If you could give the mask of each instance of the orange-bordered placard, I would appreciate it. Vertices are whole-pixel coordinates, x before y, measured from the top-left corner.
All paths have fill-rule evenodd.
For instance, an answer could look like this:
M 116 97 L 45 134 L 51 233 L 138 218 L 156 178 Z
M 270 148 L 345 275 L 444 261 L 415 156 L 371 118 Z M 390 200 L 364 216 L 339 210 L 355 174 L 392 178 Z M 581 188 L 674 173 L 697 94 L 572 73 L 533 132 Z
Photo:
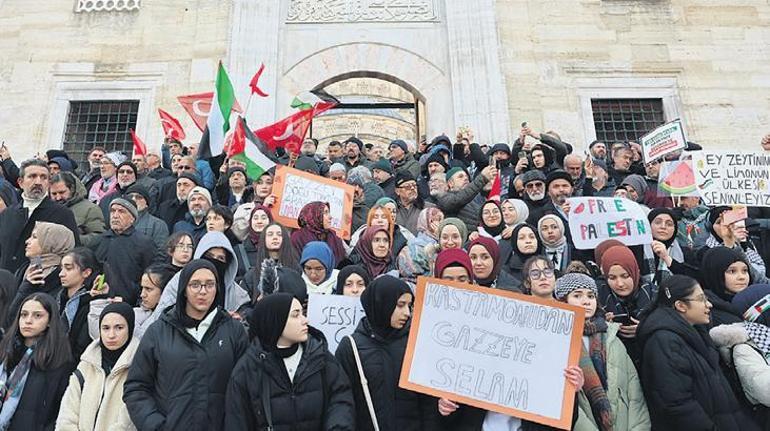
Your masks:
M 400 387 L 484 409 L 567 430 L 571 428 L 575 390 L 564 378 L 564 368 L 578 364 L 581 352 L 585 312 L 582 308 L 512 292 L 437 279 L 420 277 L 417 284 L 411 328 L 399 383 Z
M 273 218 L 282 225 L 295 228 L 299 227 L 297 217 L 305 204 L 316 201 L 320 201 L 329 203 L 332 220 L 332 228 L 342 239 L 350 239 L 352 218 L 353 198 L 355 190 L 353 186 L 289 167 L 281 165 L 276 168 L 276 172 L 273 184 L 273 193 L 276 199 L 272 209 Z

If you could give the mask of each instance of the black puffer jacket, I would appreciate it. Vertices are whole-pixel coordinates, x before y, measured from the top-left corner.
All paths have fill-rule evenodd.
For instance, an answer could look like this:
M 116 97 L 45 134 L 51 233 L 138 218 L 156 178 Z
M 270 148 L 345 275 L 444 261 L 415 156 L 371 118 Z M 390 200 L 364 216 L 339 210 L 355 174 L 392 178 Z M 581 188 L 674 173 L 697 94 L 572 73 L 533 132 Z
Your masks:
M 210 327 L 200 343 L 190 335 L 175 316 L 174 307 L 169 307 L 160 319 L 149 327 L 142 338 L 125 383 L 123 397 L 132 421 L 139 430 L 166 430 L 203 431 L 224 429 L 225 394 L 230 375 L 237 362 L 248 346 L 248 339 L 242 324 L 232 319 L 226 312 L 218 309 Z
M 637 334 L 643 353 L 641 379 L 654 430 L 686 430 L 690 431 L 723 430 L 758 430 L 744 407 L 738 401 L 720 367 L 719 354 L 704 327 L 690 325 L 671 308 L 657 308 L 639 324 Z
M 380 430 L 385 431 L 425 431 L 441 429 L 436 398 L 399 388 L 398 383 L 404 357 L 409 330 L 408 326 L 394 332 L 392 336 L 386 339 L 374 332 L 365 317 L 359 324 L 353 335 L 355 340 L 367 380 Z M 352 383 L 356 406 L 356 430 L 372 430 L 373 426 L 364 395 L 350 340 L 345 336 L 337 347 L 336 356 Z
M 353 398 L 349 381 L 337 362 L 328 351 L 327 344 L 320 331 L 310 328 L 309 337 L 303 345 L 302 356 L 293 380 L 290 381 L 283 360 L 273 352 L 267 353 L 256 337 L 236 366 L 227 389 L 225 429 L 230 431 L 267 429 L 267 422 L 263 405 L 263 396 L 266 392 L 265 379 L 269 388 L 270 406 L 273 429 L 277 431 L 346 430 L 355 430 Z
M 115 233 L 112 229 L 107 230 L 98 244 L 94 254 L 100 262 L 109 264 L 110 271 L 107 272 L 107 279 L 111 288 L 111 294 L 122 297 L 124 302 L 136 307 L 141 292 L 140 279 L 145 269 L 159 257 L 153 240 L 136 230 L 132 227 L 120 234 Z
M 68 384 L 70 374 L 73 368 L 74 363 L 67 363 L 57 368 L 46 370 L 41 370 L 33 364 L 29 372 L 18 406 L 8 427 L 8 431 L 43 431 L 53 430 L 59 410 L 61 401 Z

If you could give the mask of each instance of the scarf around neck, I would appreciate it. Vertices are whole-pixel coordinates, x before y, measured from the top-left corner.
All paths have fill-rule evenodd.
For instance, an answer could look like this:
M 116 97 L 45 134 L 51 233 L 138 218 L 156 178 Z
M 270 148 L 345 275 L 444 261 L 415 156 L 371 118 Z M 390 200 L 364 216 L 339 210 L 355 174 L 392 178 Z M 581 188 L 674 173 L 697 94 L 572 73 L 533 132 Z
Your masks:
M 19 404 L 33 361 L 34 346 L 27 347 L 19 362 L 9 374 L 5 362 L 0 367 L 0 402 L 2 402 L 2 407 L 0 407 L 0 429 L 7 429 Z
M 613 431 L 613 417 L 610 402 L 607 395 L 606 338 L 607 324 L 601 316 L 596 316 L 586 321 L 583 334 L 589 338 L 588 349 L 583 347 L 579 363 L 585 377 L 583 390 L 587 397 L 596 423 L 602 431 Z

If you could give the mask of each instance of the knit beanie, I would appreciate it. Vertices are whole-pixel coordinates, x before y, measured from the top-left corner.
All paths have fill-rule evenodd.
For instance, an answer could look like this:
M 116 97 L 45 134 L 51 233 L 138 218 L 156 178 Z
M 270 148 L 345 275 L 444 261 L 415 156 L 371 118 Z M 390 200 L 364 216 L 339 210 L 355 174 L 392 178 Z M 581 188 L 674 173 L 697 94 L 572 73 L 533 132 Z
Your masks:
M 589 289 L 596 295 L 598 295 L 598 289 L 594 280 L 588 275 L 580 273 L 567 273 L 556 280 L 555 290 L 554 294 L 557 300 L 566 301 L 566 297 L 572 292 L 578 289 Z

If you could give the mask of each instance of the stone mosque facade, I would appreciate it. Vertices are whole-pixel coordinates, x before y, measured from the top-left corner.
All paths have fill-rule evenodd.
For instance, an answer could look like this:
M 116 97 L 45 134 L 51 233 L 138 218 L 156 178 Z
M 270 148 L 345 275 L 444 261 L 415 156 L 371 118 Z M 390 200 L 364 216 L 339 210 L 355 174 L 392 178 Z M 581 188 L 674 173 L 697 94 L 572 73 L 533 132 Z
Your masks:
M 132 125 L 152 150 L 158 148 L 163 136 L 156 110 L 162 108 L 181 120 L 191 143 L 201 135 L 177 101 L 177 96 L 212 90 L 217 63 L 221 60 L 232 78 L 240 104 L 247 105 L 249 80 L 262 62 L 266 67 L 259 86 L 270 95 L 248 102 L 247 120 L 255 129 L 291 114 L 293 97 L 320 88 L 339 97 L 344 105 L 314 120 L 311 132 L 322 144 L 352 135 L 383 146 L 396 137 L 412 142 L 444 133 L 453 137 L 458 127 L 470 127 L 479 143 L 512 142 L 523 121 L 538 131 L 554 130 L 579 150 L 595 139 L 622 139 L 619 130 L 627 137 L 660 123 L 681 117 L 689 140 L 713 149 L 759 144 L 760 137 L 770 132 L 770 3 L 762 0 L 69 0 L 0 0 L 0 135 L 18 160 L 50 147 L 77 150 L 107 136 L 114 141 L 125 141 L 125 128 Z M 100 102 L 110 115 L 96 116 L 94 102 Z M 89 127 L 90 138 L 84 138 L 77 126 Z

